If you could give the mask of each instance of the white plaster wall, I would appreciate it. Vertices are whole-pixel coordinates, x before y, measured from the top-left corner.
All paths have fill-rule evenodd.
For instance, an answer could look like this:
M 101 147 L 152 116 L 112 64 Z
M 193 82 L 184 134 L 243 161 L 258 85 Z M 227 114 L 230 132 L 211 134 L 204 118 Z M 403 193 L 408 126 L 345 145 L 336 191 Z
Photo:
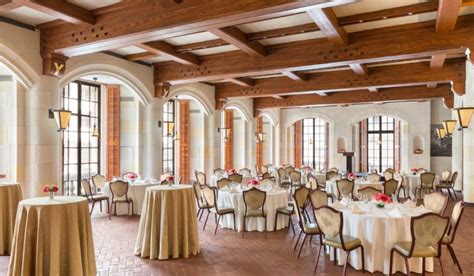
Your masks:
M 263 117 L 263 133 L 265 133 L 264 137 L 263 150 L 263 165 L 269 164 L 273 164 L 274 160 L 273 158 L 274 128 L 269 119 L 265 117 Z
M 246 123 L 240 112 L 234 112 L 233 131 L 233 167 L 238 170 L 247 166 L 245 161 L 246 155 Z
M 0 174 L 6 174 L 4 181 L 16 181 L 16 170 L 15 166 L 16 160 L 16 143 L 17 139 L 16 130 L 17 123 L 16 116 L 16 112 L 12 112 L 12 107 L 17 106 L 16 100 L 17 96 L 15 84 L 17 84 L 12 75 L 2 75 L 0 81 Z

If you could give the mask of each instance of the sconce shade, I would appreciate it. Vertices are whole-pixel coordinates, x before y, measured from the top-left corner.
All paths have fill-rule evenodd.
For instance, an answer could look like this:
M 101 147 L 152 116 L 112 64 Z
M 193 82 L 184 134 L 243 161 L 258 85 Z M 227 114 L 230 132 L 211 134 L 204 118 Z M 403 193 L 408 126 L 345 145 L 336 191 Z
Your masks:
M 455 128 L 457 121 L 455 120 L 447 120 L 443 121 L 443 126 L 446 132 L 446 135 L 452 135 L 455 129 Z
M 256 132 L 255 134 L 257 141 L 257 143 L 263 143 L 264 141 L 264 137 L 265 133 L 261 132 Z
M 231 134 L 231 129 L 229 128 L 218 128 L 218 132 L 220 133 L 222 129 L 224 132 L 224 142 L 227 142 L 229 137 Z
M 167 122 L 166 129 L 167 133 L 166 131 L 167 136 L 172 136 L 174 135 L 174 131 L 175 123 L 173 122 Z
M 460 124 L 461 128 L 468 128 L 474 112 L 474 107 L 460 107 L 462 108 L 457 108 L 455 109 L 457 112 L 459 124 Z
M 64 109 L 60 110 L 56 110 L 50 109 L 49 112 L 52 113 L 54 118 L 56 122 L 58 127 L 58 131 L 60 131 L 64 130 L 68 127 L 72 114 L 72 112 Z
M 94 125 L 92 131 L 92 137 L 98 137 L 100 136 L 99 131 L 95 124 Z
M 446 135 L 446 129 L 444 128 L 437 128 L 436 131 L 439 139 L 443 139 Z

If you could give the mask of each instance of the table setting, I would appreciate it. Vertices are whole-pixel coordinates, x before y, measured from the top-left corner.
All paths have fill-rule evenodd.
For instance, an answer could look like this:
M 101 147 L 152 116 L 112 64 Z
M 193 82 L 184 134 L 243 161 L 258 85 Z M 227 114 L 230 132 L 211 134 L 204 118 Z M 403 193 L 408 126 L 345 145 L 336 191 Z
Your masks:
M 354 196 L 358 196 L 358 190 L 367 187 L 372 187 L 383 192 L 384 187 L 383 186 L 383 182 L 381 181 L 377 182 L 373 182 L 368 179 L 364 177 L 354 178 Z M 333 179 L 326 181 L 326 191 L 331 194 L 333 194 L 337 196 L 339 195 L 337 187 L 337 180 Z

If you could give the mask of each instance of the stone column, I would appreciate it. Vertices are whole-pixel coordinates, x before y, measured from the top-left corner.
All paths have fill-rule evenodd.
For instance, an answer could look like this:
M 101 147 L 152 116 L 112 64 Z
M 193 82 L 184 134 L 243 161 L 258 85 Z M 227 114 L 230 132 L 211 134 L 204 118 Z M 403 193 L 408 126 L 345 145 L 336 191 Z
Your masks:
M 162 121 L 162 116 L 163 100 L 159 98 L 153 98 L 151 102 L 145 107 L 145 116 L 144 137 L 143 141 L 144 153 L 143 176 L 148 177 L 152 176 L 158 179 L 162 173 L 162 130 L 164 126 L 162 122 L 161 128 L 158 123 Z
M 221 125 L 220 121 L 221 121 L 220 110 L 214 110 L 212 114 L 207 117 L 204 122 L 205 135 L 204 140 L 204 163 L 205 161 L 204 168 L 205 172 L 208 177 L 207 181 L 210 181 L 210 177 L 215 169 L 222 166 L 221 157 L 221 142 L 222 144 L 221 134 L 216 131 Z

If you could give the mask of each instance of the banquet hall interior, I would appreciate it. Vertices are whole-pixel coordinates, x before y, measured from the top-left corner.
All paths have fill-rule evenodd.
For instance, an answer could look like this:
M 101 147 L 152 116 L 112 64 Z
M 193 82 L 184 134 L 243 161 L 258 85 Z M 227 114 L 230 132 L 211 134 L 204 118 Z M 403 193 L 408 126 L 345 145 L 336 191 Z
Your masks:
M 0 275 L 363 275 L 474 275 L 474 265 L 470 256 L 474 250 L 474 74 L 474 0 L 102 0 L 0 0 Z

